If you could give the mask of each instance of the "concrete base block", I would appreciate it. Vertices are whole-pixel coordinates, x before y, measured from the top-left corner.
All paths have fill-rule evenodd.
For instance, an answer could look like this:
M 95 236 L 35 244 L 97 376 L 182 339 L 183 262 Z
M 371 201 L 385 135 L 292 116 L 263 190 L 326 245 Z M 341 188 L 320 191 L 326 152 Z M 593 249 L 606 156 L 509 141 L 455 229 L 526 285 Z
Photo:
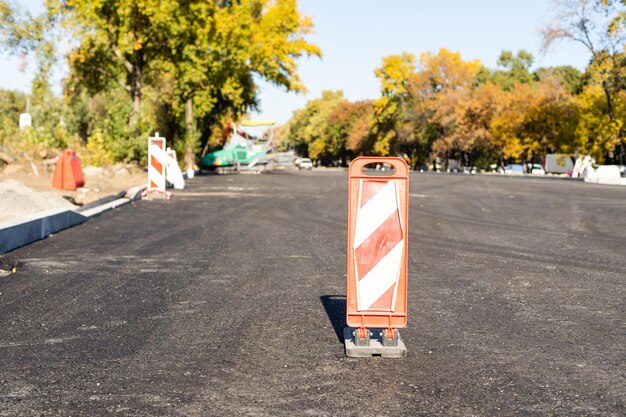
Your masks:
M 126 197 L 130 199 L 132 201 L 140 200 L 143 192 L 147 187 L 144 185 L 140 185 L 132 187 L 126 192 Z
M 408 352 L 398 330 L 398 341 L 397 346 L 388 347 L 382 346 L 382 333 L 384 329 L 368 329 L 372 334 L 370 338 L 369 346 L 355 346 L 353 333 L 356 328 L 346 327 L 343 334 L 346 353 L 347 357 L 366 357 L 379 356 L 387 358 L 405 358 Z

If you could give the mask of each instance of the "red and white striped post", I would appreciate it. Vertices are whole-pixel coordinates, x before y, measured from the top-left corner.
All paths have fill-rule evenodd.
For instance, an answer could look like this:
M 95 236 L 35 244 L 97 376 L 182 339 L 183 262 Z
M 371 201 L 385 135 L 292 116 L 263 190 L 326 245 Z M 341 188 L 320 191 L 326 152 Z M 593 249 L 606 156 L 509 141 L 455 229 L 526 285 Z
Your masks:
M 166 191 L 166 169 L 164 163 L 154 154 L 166 152 L 166 138 L 160 137 L 158 132 L 156 132 L 154 137 L 150 137 L 148 140 L 148 184 L 141 196 L 143 199 L 147 198 L 150 193 L 159 193 L 164 194 L 166 199 L 170 198 L 171 194 Z

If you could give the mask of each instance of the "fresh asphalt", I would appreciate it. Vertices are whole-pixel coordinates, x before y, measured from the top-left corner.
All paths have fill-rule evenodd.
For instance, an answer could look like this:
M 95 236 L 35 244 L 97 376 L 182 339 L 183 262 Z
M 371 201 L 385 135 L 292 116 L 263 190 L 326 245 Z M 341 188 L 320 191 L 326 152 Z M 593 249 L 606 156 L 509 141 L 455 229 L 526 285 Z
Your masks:
M 409 252 L 409 326 L 401 332 L 409 351 L 407 359 L 346 359 L 341 334 L 345 322 L 346 172 L 311 171 L 248 175 L 200 176 L 189 182 L 186 190 L 175 193 L 172 200 L 139 201 L 4 256 L 2 263 L 16 265 L 16 273 L 0 277 L 0 416 L 62 415 L 67 416 L 301 416 L 445 415 L 450 416 L 626 416 L 625 278 L 626 274 L 626 188 L 539 179 L 411 173 Z

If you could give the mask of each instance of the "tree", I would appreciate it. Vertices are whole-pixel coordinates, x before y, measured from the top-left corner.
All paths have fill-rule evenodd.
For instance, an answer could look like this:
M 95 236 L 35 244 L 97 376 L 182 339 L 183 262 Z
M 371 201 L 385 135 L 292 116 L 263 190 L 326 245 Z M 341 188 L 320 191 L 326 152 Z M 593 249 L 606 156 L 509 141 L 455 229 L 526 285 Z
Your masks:
M 173 46 L 174 53 L 170 63 L 176 84 L 174 107 L 179 114 L 184 113 L 186 156 L 188 166 L 192 164 L 194 146 L 206 144 L 212 126 L 226 115 L 236 119 L 258 104 L 255 75 L 289 91 L 306 92 L 298 74 L 296 60 L 303 55 L 321 56 L 320 48 L 305 41 L 305 37 L 312 30 L 312 20 L 298 13 L 296 0 L 251 0 L 225 3 L 213 1 L 196 0 L 181 3 L 177 11 L 179 25 L 174 28 L 176 42 Z M 196 132 L 198 125 L 205 131 L 204 135 Z
M 612 126 L 606 126 L 604 130 L 614 130 L 619 122 L 616 118 L 616 99 L 620 92 L 626 90 L 626 56 L 624 52 L 626 37 L 626 1 L 604 0 L 557 0 L 556 5 L 557 13 L 552 24 L 545 28 L 543 32 L 543 44 L 546 49 L 558 41 L 567 40 L 579 43 L 587 49 L 591 56 L 591 62 L 588 68 L 588 77 L 590 83 L 601 86 L 605 96 L 608 121 Z M 620 145 L 617 149 L 619 163 L 626 163 L 626 146 L 624 142 L 623 126 L 619 126 Z
M 134 0 L 130 1 L 116 0 L 94 2 L 90 0 L 46 0 L 50 17 L 61 21 L 72 37 L 78 41 L 78 46 L 70 52 L 69 58 L 73 76 L 93 93 L 101 92 L 109 88 L 111 82 L 116 83 L 128 93 L 133 104 L 127 123 L 135 132 L 141 107 L 144 85 L 151 82 L 155 77 L 159 61 L 164 60 L 169 53 L 171 28 L 179 5 L 175 0 Z
M 43 101 L 49 99 L 50 89 L 49 81 L 52 67 L 55 61 L 55 52 L 53 42 L 53 25 L 50 25 L 45 15 L 35 16 L 5 0 L 0 0 L 0 46 L 11 54 L 15 54 L 25 57 L 34 52 L 37 64 L 37 68 L 32 86 L 32 92 L 36 99 Z
M 576 140 L 575 144 L 579 152 L 593 156 L 598 163 L 603 163 L 609 154 L 620 144 L 620 131 L 623 127 L 624 120 L 626 120 L 626 93 L 622 92 L 617 96 L 615 112 L 616 112 L 616 121 L 612 123 L 608 116 L 606 96 L 601 86 L 597 85 L 590 85 L 585 88 L 581 94 L 576 97 L 576 100 L 580 109 L 580 117 L 576 132 Z
M 34 56 L 37 66 L 31 88 L 29 99 L 31 104 L 30 111 L 33 117 L 33 124 L 36 128 L 14 133 L 16 141 L 22 140 L 35 146 L 65 147 L 67 138 L 63 121 L 64 107 L 62 101 L 53 95 L 49 81 L 54 63 L 56 62 L 53 42 L 56 35 L 55 26 L 49 22 L 45 14 L 33 16 L 27 11 L 6 0 L 0 0 L 0 47 L 9 52 L 23 57 Z M 26 110 L 25 104 L 20 111 Z
M 494 146 L 499 149 L 503 159 L 508 160 L 535 162 L 535 158 L 548 152 L 559 152 L 572 153 L 575 149 L 575 137 L 579 116 L 579 107 L 573 98 L 562 85 L 549 82 L 540 82 L 534 85 L 526 84 L 516 84 L 513 89 L 502 96 L 501 108 L 492 116 L 491 127 Z
M 372 101 L 364 101 L 350 102 L 346 101 L 338 105 L 329 113 L 327 123 L 325 135 L 329 143 L 329 151 L 332 155 L 334 159 L 340 159 L 343 166 L 346 165 L 348 157 L 365 153 L 371 145 L 371 136 L 370 132 L 371 120 L 373 113 Z
M 567 66 L 561 66 L 545 68 L 539 68 L 534 71 L 534 77 L 540 82 L 549 81 L 547 82 L 557 83 L 565 88 L 568 93 L 574 95 L 581 94 L 584 83 L 584 74 L 575 68 L 569 65 Z
M 460 116 L 458 112 L 460 103 L 468 99 L 472 93 L 473 88 L 478 84 L 477 77 L 482 66 L 479 60 L 464 61 L 459 53 L 441 49 L 437 55 L 427 53 L 422 55 L 420 59 L 422 78 L 430 84 L 432 115 L 428 121 L 436 126 L 437 135 L 433 142 L 432 149 L 435 154 L 444 154 L 446 161 L 451 152 L 459 150 L 465 152 L 469 150 L 467 137 L 459 135 L 457 129 Z
M 374 71 L 381 84 L 381 97 L 373 102 L 374 112 L 371 129 L 374 139 L 373 143 L 368 150 L 370 154 L 386 156 L 395 153 L 398 142 L 403 138 L 407 141 L 406 134 L 411 135 L 411 129 L 402 129 L 408 120 L 407 105 L 412 99 L 412 93 L 409 88 L 416 73 L 416 62 L 414 54 L 403 53 L 403 54 L 384 57 L 382 61 L 382 66 Z
M 296 111 L 288 123 L 287 128 L 286 139 L 293 144 L 299 154 L 319 160 L 326 158 L 332 157 L 332 146 L 326 134 L 329 114 L 338 106 L 345 102 L 345 99 L 342 91 L 323 91 L 320 98 L 308 101 L 303 109 Z
M 495 116 L 501 112 L 505 93 L 500 86 L 490 83 L 475 87 L 465 93 L 463 100 L 459 101 L 454 110 L 455 118 L 455 132 L 457 140 L 456 148 L 461 151 L 464 165 L 472 166 L 477 164 L 475 160 L 479 151 L 490 156 L 494 153 L 493 145 L 493 136 L 492 123 Z
M 516 55 L 507 50 L 503 50 L 498 58 L 497 63 L 503 70 L 495 70 L 490 77 L 492 81 L 501 86 L 503 90 L 510 91 L 514 87 L 515 83 L 533 83 L 535 78 L 530 69 L 534 61 L 534 57 L 528 52 L 524 50 L 518 51 Z
M 421 54 L 420 59 L 420 71 L 429 76 L 431 86 L 434 91 L 441 91 L 476 85 L 476 78 L 478 73 L 482 66 L 480 60 L 463 61 L 460 53 L 450 51 L 442 47 L 436 55 L 429 52 Z
M 523 122 L 519 129 L 519 135 L 526 138 L 526 157 L 530 162 L 534 162 L 534 157 L 552 152 L 566 153 L 570 154 L 575 152 L 575 134 L 579 117 L 579 108 L 573 97 L 561 86 L 556 87 L 552 83 L 539 83 L 533 92 L 535 98 L 533 105 L 528 109 Z
M 479 61 L 463 61 L 459 53 L 442 49 L 436 53 L 422 53 L 417 63 L 413 54 L 394 55 L 383 58 L 383 65 L 375 71 L 381 82 L 381 97 L 374 102 L 375 113 L 373 131 L 377 138 L 372 151 L 377 154 L 387 155 L 406 151 L 413 156 L 417 165 L 423 164 L 425 160 L 424 153 L 430 153 L 431 143 L 436 143 L 439 151 L 446 152 L 454 146 L 454 109 L 463 95 L 477 84 L 477 75 L 482 67 Z
M 39 67 L 35 83 L 49 75 L 49 71 L 54 59 L 51 40 L 50 27 L 45 16 L 33 16 L 27 11 L 20 8 L 7 0 L 0 0 L 0 47 L 10 53 L 25 56 L 35 52 Z
M 230 118 L 236 119 L 258 104 L 255 75 L 292 91 L 304 92 L 304 87 L 298 75 L 296 59 L 303 55 L 321 56 L 320 49 L 304 40 L 312 27 L 312 21 L 298 12 L 296 0 L 241 0 L 236 2 L 212 0 L 113 0 L 102 2 L 87 0 L 48 0 L 50 15 L 60 19 L 80 43 L 70 54 L 73 77 L 93 94 L 110 89 L 115 82 L 128 93 L 132 102 L 128 123 L 136 134 L 142 99 L 147 86 L 165 93 L 161 100 L 167 104 L 185 132 L 182 136 L 188 166 L 193 165 L 193 153 L 209 140 L 214 125 Z

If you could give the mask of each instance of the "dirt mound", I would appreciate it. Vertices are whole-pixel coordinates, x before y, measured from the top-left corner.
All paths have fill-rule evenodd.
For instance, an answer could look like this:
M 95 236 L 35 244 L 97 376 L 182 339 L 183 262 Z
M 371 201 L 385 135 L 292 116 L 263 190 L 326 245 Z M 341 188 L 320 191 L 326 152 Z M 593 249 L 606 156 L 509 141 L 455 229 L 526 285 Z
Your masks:
M 44 192 L 36 191 L 13 179 L 8 179 L 0 182 L 0 222 L 18 221 L 26 218 L 36 213 L 52 209 L 73 209 L 77 207 L 75 206 L 58 194 L 50 192 Z
M 17 162 L 4 166 L 3 170 L 0 166 L 0 182 L 7 180 L 16 180 L 35 191 L 53 193 L 59 197 L 68 196 L 72 198 L 78 203 L 87 204 L 111 195 L 115 195 L 132 187 L 147 183 L 147 175 L 144 169 L 134 164 L 119 164 L 102 167 L 84 166 L 83 171 L 86 185 L 74 191 L 53 189 L 51 185 L 53 173 L 55 168 L 54 164 L 47 164 L 35 161 L 33 165 Z

